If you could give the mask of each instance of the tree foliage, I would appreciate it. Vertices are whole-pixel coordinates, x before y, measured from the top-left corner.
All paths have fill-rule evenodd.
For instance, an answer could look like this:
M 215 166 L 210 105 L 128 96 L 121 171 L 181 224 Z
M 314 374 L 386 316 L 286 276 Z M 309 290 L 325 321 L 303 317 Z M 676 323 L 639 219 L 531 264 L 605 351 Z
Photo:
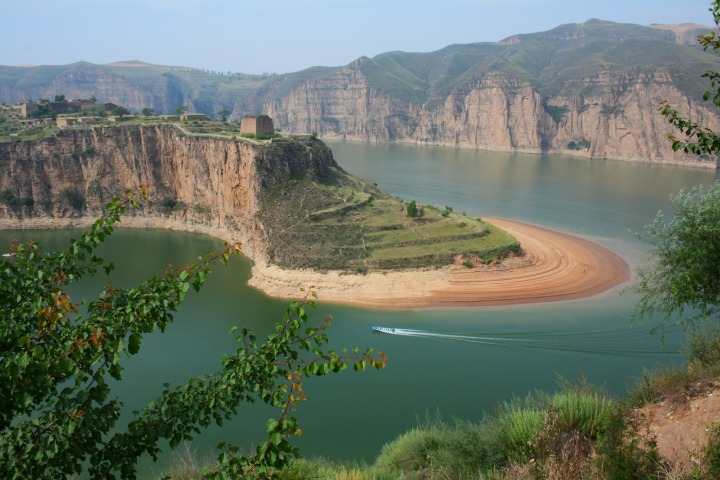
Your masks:
M 718 154 L 720 150 L 720 136 L 710 128 L 704 127 L 683 116 L 666 101 L 661 101 L 660 111 L 663 116 L 684 135 L 685 139 L 681 140 L 671 133 L 667 135 L 672 141 L 674 151 L 682 150 L 687 153 L 692 153 L 697 155 L 710 154 Z M 706 102 L 711 99 L 715 106 L 720 107 L 720 72 L 709 70 L 702 75 L 710 80 L 711 88 L 703 93 L 703 98 Z M 712 31 L 704 35 L 699 36 L 698 40 L 705 50 L 712 49 L 715 53 L 720 54 L 720 36 L 717 35 L 717 31 Z M 713 0 L 710 10 L 713 15 L 715 24 L 720 26 L 720 0 Z
M 640 300 L 636 306 L 635 318 L 648 319 L 655 312 L 661 313 L 666 320 L 686 321 L 696 319 L 717 319 L 720 302 L 720 182 L 716 182 L 705 191 L 702 186 L 697 186 L 686 192 L 682 191 L 671 198 L 675 210 L 671 219 L 667 222 L 662 212 L 658 213 L 654 222 L 645 228 L 642 239 L 651 246 L 651 253 L 654 260 L 653 264 L 639 269 L 637 282 L 633 286 L 633 290 L 640 294 Z M 690 317 L 684 318 L 689 311 Z
M 109 203 L 105 214 L 61 252 L 44 251 L 36 242 L 9 245 L 9 255 L 0 259 L 0 419 L 0 479 L 63 478 L 86 471 L 91 478 L 136 478 L 136 462 L 145 453 L 156 459 L 163 441 L 174 447 L 214 423 L 220 425 L 235 414 L 240 403 L 260 401 L 279 409 L 278 417 L 267 422 L 267 436 L 250 455 L 242 455 L 237 447 L 224 442 L 216 464 L 204 472 L 208 478 L 268 478 L 299 454 L 288 438 L 301 433 L 297 420 L 291 416 L 295 405 L 306 398 L 302 388 L 303 378 L 341 372 L 351 363 L 356 370 L 385 367 L 385 356 L 370 350 L 337 353 L 326 348 L 329 318 L 316 326 L 308 326 L 307 308 L 314 305 L 311 300 L 291 303 L 272 335 L 259 344 L 252 332 L 244 328 L 234 331 L 239 345 L 235 352 L 223 356 L 220 370 L 191 380 L 175 389 L 166 385 L 161 395 L 140 411 L 128 425 L 118 425 L 123 400 L 112 395 L 111 385 L 123 378 L 123 360 L 140 352 L 144 335 L 167 329 L 190 287 L 199 292 L 213 264 L 226 263 L 239 246 L 227 245 L 221 253 L 207 255 L 194 264 L 166 270 L 134 288 L 124 289 L 108 284 L 96 299 L 76 303 L 66 292 L 68 286 L 85 276 L 111 272 L 114 267 L 93 253 L 112 232 L 123 213 L 146 197 L 143 187 Z
M 691 326 L 698 319 L 717 321 L 718 311 L 720 304 L 720 182 L 716 182 L 705 191 L 700 185 L 670 198 L 675 210 L 670 221 L 666 221 L 661 211 L 640 237 L 650 245 L 654 263 L 638 269 L 638 278 L 632 289 L 641 296 L 635 308 L 634 319 L 648 319 L 655 313 L 660 313 L 666 322 L 673 319 Z M 681 150 L 698 155 L 720 153 L 720 135 L 682 116 L 664 100 L 660 108 L 661 113 L 686 137 L 683 141 L 669 133 L 675 151 Z M 720 107 L 720 72 L 709 71 L 702 75 L 710 79 L 712 88 L 702 95 L 706 101 L 712 98 L 713 105 Z M 700 44 L 720 54 L 720 37 L 713 31 L 698 38 Z M 710 8 L 716 25 L 720 25 L 720 0 L 713 0 Z

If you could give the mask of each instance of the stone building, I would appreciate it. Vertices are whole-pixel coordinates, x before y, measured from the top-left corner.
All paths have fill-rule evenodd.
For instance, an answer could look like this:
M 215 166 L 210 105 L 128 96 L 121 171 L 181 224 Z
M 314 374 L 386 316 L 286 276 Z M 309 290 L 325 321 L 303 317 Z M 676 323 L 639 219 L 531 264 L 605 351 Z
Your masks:
M 272 119 L 266 115 L 249 115 L 251 116 L 246 116 L 242 119 L 240 129 L 240 134 L 244 134 L 265 135 L 274 133 L 274 125 Z
M 208 116 L 204 114 L 190 113 L 180 114 L 180 120 L 183 121 L 189 121 L 193 120 L 204 121 L 208 121 L 210 120 Z

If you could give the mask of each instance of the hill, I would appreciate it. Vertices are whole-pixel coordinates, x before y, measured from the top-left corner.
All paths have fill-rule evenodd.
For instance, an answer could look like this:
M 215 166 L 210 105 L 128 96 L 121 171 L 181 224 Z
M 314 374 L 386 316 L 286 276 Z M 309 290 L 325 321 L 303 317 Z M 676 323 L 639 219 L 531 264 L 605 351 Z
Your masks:
M 545 32 L 515 35 L 498 42 L 451 45 L 432 53 L 389 52 L 370 58 L 362 57 L 343 67 L 317 67 L 282 75 L 259 75 L 207 72 L 191 68 L 159 66 L 135 61 L 98 65 L 83 62 L 62 66 L 0 67 L 0 101 L 11 103 L 63 94 L 68 98 L 95 98 L 135 109 L 152 108 L 158 113 L 168 113 L 185 104 L 193 111 L 215 116 L 220 109 L 231 109 L 234 120 L 255 112 L 269 114 L 283 131 L 298 134 L 316 133 L 324 138 L 430 143 L 482 149 L 564 153 L 589 157 L 698 165 L 697 159 L 673 152 L 665 136 L 672 130 L 657 110 L 660 100 L 667 100 L 684 114 L 712 128 L 720 128 L 720 117 L 714 108 L 702 101 L 702 93 L 708 86 L 700 76 L 709 69 L 720 70 L 720 59 L 693 43 L 693 36 L 711 29 L 694 25 L 646 26 L 591 20 L 584 23 L 563 25 Z M 716 168 L 717 159 L 704 164 Z

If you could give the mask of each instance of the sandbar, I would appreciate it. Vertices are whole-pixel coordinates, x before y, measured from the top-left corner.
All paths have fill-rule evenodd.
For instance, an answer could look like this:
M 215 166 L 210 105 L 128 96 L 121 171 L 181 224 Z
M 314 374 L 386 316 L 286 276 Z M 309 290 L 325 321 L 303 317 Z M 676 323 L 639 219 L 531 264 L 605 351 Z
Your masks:
M 333 271 L 289 270 L 259 262 L 254 265 L 249 284 L 273 297 L 293 299 L 302 298 L 309 291 L 315 291 L 319 302 L 350 304 L 369 308 L 392 309 L 408 309 L 432 307 L 467 307 L 537 303 L 587 298 L 612 289 L 628 281 L 630 277 L 630 267 L 620 256 L 597 243 L 575 236 L 524 223 L 496 218 L 483 218 L 513 235 L 520 242 L 523 254 L 497 263 L 477 265 L 469 268 L 461 264 L 455 264 L 435 269 L 422 269 L 354 274 Z

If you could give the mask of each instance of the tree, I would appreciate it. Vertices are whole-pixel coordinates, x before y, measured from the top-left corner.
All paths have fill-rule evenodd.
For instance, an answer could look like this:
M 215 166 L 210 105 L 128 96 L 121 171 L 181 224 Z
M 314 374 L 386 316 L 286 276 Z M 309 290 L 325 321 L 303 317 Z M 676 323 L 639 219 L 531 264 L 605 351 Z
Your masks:
M 182 115 L 186 113 L 189 109 L 190 108 L 186 105 L 182 105 L 177 107 L 176 107 L 175 111 L 177 115 Z
M 146 107 L 141 110 L 142 115 L 148 117 L 146 116 L 150 116 L 154 115 L 155 112 L 153 108 L 150 108 Z
M 65 95 L 55 95 L 54 100 L 54 102 L 61 103 L 67 102 Z
M 667 102 L 663 101 L 660 108 L 660 113 L 686 137 L 683 141 L 672 134 L 668 135 L 672 142 L 674 151 L 682 150 L 687 153 L 692 153 L 697 155 L 710 154 L 718 154 L 720 150 L 720 136 L 709 128 L 703 127 L 683 116 Z M 712 99 L 714 105 L 720 107 L 720 72 L 708 70 L 703 76 L 710 79 L 711 89 L 704 92 L 703 97 L 705 101 Z M 699 36 L 698 40 L 705 50 L 711 49 L 720 55 L 720 38 L 714 30 L 707 34 Z M 715 24 L 720 26 L 720 0 L 713 0 L 710 10 L 713 15 Z
M 220 118 L 223 123 L 227 121 L 227 118 L 230 113 L 232 113 L 231 111 L 225 108 L 221 108 L 217 113 L 220 117 Z
M 701 319 L 717 323 L 720 304 L 720 182 L 716 182 L 705 191 L 700 185 L 686 192 L 682 191 L 671 199 L 675 210 L 670 221 L 666 222 L 662 211 L 658 214 L 654 222 L 648 226 L 640 237 L 650 245 L 653 264 L 638 269 L 638 279 L 631 289 L 641 296 L 635 308 L 634 319 L 648 319 L 655 313 L 660 313 L 666 322 L 673 319 L 691 326 Z M 720 136 L 710 129 L 693 122 L 682 116 L 666 102 L 661 102 L 660 112 L 687 138 L 681 140 L 670 134 L 674 149 L 700 155 L 720 153 Z M 706 101 L 711 98 L 715 106 L 720 106 L 720 72 L 708 71 L 703 76 L 710 79 L 712 89 L 705 92 L 703 97 Z M 698 38 L 705 49 L 711 48 L 720 55 L 720 40 L 714 31 Z M 713 14 L 716 25 L 720 25 L 720 0 L 713 0 L 710 10 Z
M 117 424 L 123 401 L 112 396 L 112 383 L 123 379 L 123 359 L 139 353 L 144 335 L 171 327 L 174 313 L 191 287 L 199 292 L 213 265 L 227 262 L 239 246 L 227 245 L 221 253 L 205 255 L 198 263 L 177 268 L 170 266 L 160 275 L 152 277 L 135 288 L 121 288 L 108 284 L 97 299 L 76 303 L 66 292 L 67 286 L 87 275 L 110 274 L 114 266 L 95 255 L 95 249 L 109 236 L 125 211 L 145 198 L 144 187 L 109 202 L 106 213 L 62 251 L 47 252 L 34 242 L 10 245 L 10 256 L 0 259 L 0 405 L 0 478 L 25 479 L 63 478 L 86 471 L 90 478 L 136 478 L 136 460 L 145 453 L 156 459 L 164 441 L 173 448 L 212 423 L 220 424 L 235 415 L 239 404 L 259 400 L 279 409 L 278 417 L 267 422 L 267 437 L 250 456 L 241 456 L 237 447 L 223 442 L 217 463 L 204 471 L 207 478 L 273 478 L 275 472 L 300 454 L 287 439 L 301 433 L 296 419 L 291 416 L 294 406 L 305 398 L 301 385 L 304 377 L 340 372 L 353 362 L 355 370 L 363 370 L 367 364 L 381 369 L 385 364 L 384 355 L 370 351 L 338 354 L 326 348 L 329 319 L 316 326 L 308 326 L 307 308 L 313 301 L 292 302 L 273 333 L 259 345 L 251 331 L 239 329 L 237 352 L 223 356 L 220 371 L 197 378 L 177 388 L 166 386 L 160 397 L 143 408 L 127 426 Z
M 111 111 L 113 115 L 118 116 L 121 118 L 125 115 L 129 114 L 129 110 L 125 107 L 121 106 L 116 106 Z
M 705 191 L 700 185 L 686 192 L 682 191 L 671 199 L 675 210 L 670 221 L 666 221 L 661 211 L 653 223 L 646 228 L 641 238 L 651 246 L 653 264 L 638 269 L 638 278 L 632 289 L 641 296 L 635 310 L 635 318 L 648 319 L 656 312 L 662 314 L 665 319 L 692 323 L 698 319 L 717 321 L 720 304 L 720 180 Z M 689 311 L 691 316 L 684 317 Z

